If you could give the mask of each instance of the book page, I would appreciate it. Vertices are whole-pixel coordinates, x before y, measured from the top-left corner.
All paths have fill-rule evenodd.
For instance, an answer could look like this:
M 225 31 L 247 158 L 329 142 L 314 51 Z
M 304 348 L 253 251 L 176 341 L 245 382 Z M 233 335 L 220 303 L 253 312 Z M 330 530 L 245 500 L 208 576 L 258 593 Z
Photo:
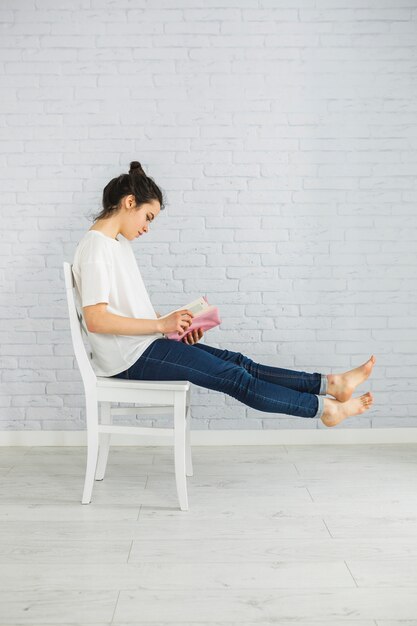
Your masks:
M 195 315 L 210 307 L 206 301 L 203 297 L 201 297 L 189 303 L 162 316 L 162 318 L 166 317 L 170 315 L 174 312 L 179 311 L 184 309 L 188 309 L 194 315 Z

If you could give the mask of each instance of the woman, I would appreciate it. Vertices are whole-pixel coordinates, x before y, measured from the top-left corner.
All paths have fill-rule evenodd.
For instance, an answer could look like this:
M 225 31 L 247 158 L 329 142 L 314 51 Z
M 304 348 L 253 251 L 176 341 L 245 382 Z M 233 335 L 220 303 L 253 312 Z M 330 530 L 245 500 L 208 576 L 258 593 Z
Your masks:
M 223 392 L 258 410 L 310 418 L 318 416 L 326 426 L 335 426 L 348 416 L 360 414 L 370 408 L 374 398 L 370 392 L 355 398 L 351 397 L 355 388 L 370 376 L 375 360 L 373 356 L 361 366 L 339 375 L 328 375 L 289 370 L 256 363 L 242 354 L 197 343 L 203 334 L 201 329 L 189 333 L 180 341 L 165 338 L 164 333 L 177 332 L 181 334 L 190 326 L 193 315 L 189 310 L 183 309 L 163 318 L 154 311 L 129 242 L 148 233 L 149 226 L 164 208 L 163 195 L 153 179 L 147 176 L 138 162 L 131 162 L 129 172 L 111 180 L 103 190 L 102 211 L 94 220 L 94 224 L 79 242 L 74 257 L 73 270 L 76 287 L 76 297 L 87 328 L 93 356 L 92 365 L 96 375 L 129 379 L 154 380 L 187 380 L 199 386 Z M 327 393 L 335 399 L 323 398 Z

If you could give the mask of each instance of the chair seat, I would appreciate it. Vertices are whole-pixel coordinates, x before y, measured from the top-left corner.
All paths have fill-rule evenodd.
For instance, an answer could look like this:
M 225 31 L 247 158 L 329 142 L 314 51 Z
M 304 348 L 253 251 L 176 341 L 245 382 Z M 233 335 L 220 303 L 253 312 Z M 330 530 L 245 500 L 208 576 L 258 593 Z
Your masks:
M 188 391 L 190 387 L 190 381 L 164 381 L 142 380 L 131 380 L 119 378 L 101 377 L 97 375 L 97 387 L 119 387 L 125 389 L 167 390 L 172 391 Z

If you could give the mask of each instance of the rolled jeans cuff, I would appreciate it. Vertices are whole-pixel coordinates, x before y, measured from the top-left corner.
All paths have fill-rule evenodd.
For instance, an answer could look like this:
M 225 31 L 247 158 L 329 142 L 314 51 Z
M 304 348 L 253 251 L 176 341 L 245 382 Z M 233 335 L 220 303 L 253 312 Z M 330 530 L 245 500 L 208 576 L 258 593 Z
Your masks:
M 318 408 L 316 413 L 314 417 L 317 418 L 321 418 L 322 414 L 323 416 L 324 408 L 324 399 L 322 396 L 318 395 L 316 396 L 318 399 Z
M 327 394 L 328 386 L 328 382 L 327 375 L 321 374 L 321 383 L 319 393 L 321 395 L 325 395 Z

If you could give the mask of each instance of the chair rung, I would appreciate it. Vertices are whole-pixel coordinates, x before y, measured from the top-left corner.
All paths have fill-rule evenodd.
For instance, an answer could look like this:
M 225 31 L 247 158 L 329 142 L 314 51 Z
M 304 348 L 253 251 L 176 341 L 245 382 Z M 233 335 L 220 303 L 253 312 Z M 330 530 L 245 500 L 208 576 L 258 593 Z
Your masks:
M 133 407 L 117 408 L 111 408 L 110 411 L 111 415 L 126 415 L 137 414 L 142 415 L 153 414 L 157 415 L 160 414 L 173 413 L 174 409 L 172 405 L 166 404 L 168 405 L 137 406 Z
M 128 426 L 108 425 L 98 425 L 98 433 L 119 434 L 144 435 L 149 435 L 159 437 L 174 438 L 174 429 L 151 427 L 132 427 Z

